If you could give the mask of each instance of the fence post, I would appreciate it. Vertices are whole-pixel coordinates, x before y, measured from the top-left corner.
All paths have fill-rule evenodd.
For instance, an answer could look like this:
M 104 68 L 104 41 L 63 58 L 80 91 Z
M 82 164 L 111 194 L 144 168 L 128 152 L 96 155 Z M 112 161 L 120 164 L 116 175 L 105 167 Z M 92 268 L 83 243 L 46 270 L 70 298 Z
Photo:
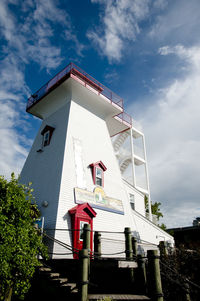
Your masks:
M 137 240 L 133 235 L 132 239 L 132 243 L 133 255 L 137 256 L 137 250 L 138 248 L 137 244 Z
M 88 224 L 84 224 L 83 231 L 83 249 L 87 249 L 90 250 L 90 225 Z
M 85 223 L 87 224 L 84 224 L 83 231 L 83 249 L 87 249 L 88 251 L 89 256 L 91 255 L 90 242 L 90 236 L 91 232 L 90 229 L 91 229 L 89 224 Z M 88 260 L 88 280 L 90 276 L 90 260 Z
M 124 231 L 125 237 L 125 243 L 126 249 L 125 251 L 126 255 L 126 259 L 129 260 L 133 259 L 133 253 L 132 244 L 131 229 L 128 227 L 126 227 Z
M 166 246 L 166 242 L 164 241 L 160 241 L 159 244 L 160 256 L 167 256 L 168 255 L 168 251 Z
M 100 232 L 96 231 L 95 230 L 94 237 L 94 257 L 95 259 L 99 259 L 101 256 L 101 236 Z
M 79 300 L 82 301 L 87 301 L 88 297 L 88 287 L 89 269 L 88 270 L 89 262 L 89 254 L 88 249 L 83 249 L 79 251 L 80 269 L 80 275 L 79 292 Z
M 185 301 L 191 301 L 189 288 L 189 284 L 186 282 L 184 283 L 185 291 Z
M 133 254 L 132 243 L 132 239 L 131 228 L 127 227 L 124 229 L 125 239 L 125 245 L 126 251 L 125 249 L 126 256 L 126 260 L 133 260 Z M 134 277 L 134 270 L 133 268 L 129 268 L 129 277 L 131 284 L 133 284 L 135 280 Z
M 148 250 L 147 253 L 148 260 L 149 278 L 150 285 L 148 285 L 151 289 L 152 300 L 155 301 L 163 301 L 162 283 L 161 282 L 160 268 L 158 252 L 157 250 Z
M 137 275 L 137 283 L 139 287 L 141 293 L 146 294 L 147 290 L 147 285 L 146 272 L 145 261 L 141 254 L 137 255 L 138 270 Z

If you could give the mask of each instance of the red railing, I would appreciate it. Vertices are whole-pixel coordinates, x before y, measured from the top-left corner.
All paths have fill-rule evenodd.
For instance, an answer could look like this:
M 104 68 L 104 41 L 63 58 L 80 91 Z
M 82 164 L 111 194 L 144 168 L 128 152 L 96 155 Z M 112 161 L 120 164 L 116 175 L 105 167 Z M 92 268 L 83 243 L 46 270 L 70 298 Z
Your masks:
M 28 99 L 27 106 L 27 110 L 42 99 L 44 97 L 63 82 L 69 77 L 72 75 L 79 78 L 80 80 L 84 82 L 85 86 L 88 85 L 95 89 L 97 93 L 102 95 L 109 99 L 111 102 L 119 106 L 123 109 L 123 99 L 106 87 L 99 82 L 80 68 L 73 63 L 71 63 L 68 65 L 61 71 L 43 86 L 35 93 Z
M 124 122 L 128 123 L 131 127 L 132 125 L 132 117 L 125 112 L 123 110 L 123 112 L 115 116 L 116 119 L 119 118 Z

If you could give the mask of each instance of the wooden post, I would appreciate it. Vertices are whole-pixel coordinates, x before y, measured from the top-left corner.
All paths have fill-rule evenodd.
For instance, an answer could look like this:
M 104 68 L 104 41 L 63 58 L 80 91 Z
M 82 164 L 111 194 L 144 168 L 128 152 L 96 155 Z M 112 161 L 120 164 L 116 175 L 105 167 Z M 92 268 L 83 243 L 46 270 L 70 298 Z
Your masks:
M 89 256 L 91 255 L 90 242 L 90 236 L 91 232 L 90 229 L 90 225 L 86 223 L 85 225 L 84 223 L 83 232 L 83 249 L 87 249 L 88 251 Z M 88 260 L 88 280 L 90 277 L 90 260 Z
M 132 238 L 131 229 L 128 227 L 127 226 L 124 230 L 125 238 L 125 246 L 126 260 L 133 260 L 133 255 L 132 242 Z M 131 268 L 129 270 L 129 277 L 131 285 L 133 284 L 135 280 L 134 277 L 134 270 L 135 269 Z
M 94 257 L 95 259 L 99 259 L 101 256 L 101 236 L 100 232 L 96 231 L 95 230 L 94 237 Z
M 189 285 L 186 281 L 184 285 L 185 289 L 185 301 L 191 301 L 189 289 Z
M 132 243 L 133 255 L 137 256 L 137 250 L 138 248 L 137 243 L 137 239 L 134 237 L 132 237 Z
M 125 235 L 125 245 L 126 249 L 125 251 L 126 255 L 126 259 L 128 260 L 132 260 L 133 258 L 132 240 L 131 233 L 131 229 L 128 227 L 126 227 L 124 231 Z
M 86 223 L 85 225 L 84 223 L 83 232 L 83 249 L 87 249 L 90 250 L 90 225 Z
M 168 254 L 167 245 L 166 247 L 166 242 L 164 241 L 160 241 L 159 244 L 160 256 L 167 256 Z
M 145 295 L 147 292 L 147 286 L 146 271 L 145 262 L 143 256 L 139 254 L 137 257 L 138 268 L 137 273 L 137 282 L 140 292 L 141 293 Z
M 148 260 L 149 278 L 149 286 L 151 289 L 152 300 L 155 301 L 163 301 L 163 296 L 161 279 L 160 270 L 159 260 L 158 251 L 156 250 L 148 250 L 147 253 Z
M 83 249 L 79 251 L 80 269 L 80 275 L 79 292 L 79 300 L 82 301 L 87 301 L 88 297 L 88 277 L 89 269 L 88 271 L 89 261 L 89 254 L 88 249 Z

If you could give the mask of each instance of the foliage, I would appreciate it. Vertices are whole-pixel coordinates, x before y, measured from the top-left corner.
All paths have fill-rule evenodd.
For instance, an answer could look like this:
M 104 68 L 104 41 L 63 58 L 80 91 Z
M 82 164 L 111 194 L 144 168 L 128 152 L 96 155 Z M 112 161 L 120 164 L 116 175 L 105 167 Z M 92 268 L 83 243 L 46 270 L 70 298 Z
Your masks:
M 200 255 L 199 251 L 193 250 L 188 250 L 182 247 L 178 249 L 174 250 L 167 256 L 161 255 L 161 271 L 163 290 L 164 296 L 166 301 L 176 300 L 177 301 L 181 301 L 186 300 L 186 291 L 189 290 L 191 300 L 196 301 L 200 300 L 200 280 L 199 276 L 200 262 Z
M 156 215 L 158 220 L 162 217 L 163 217 L 163 215 L 161 211 L 160 210 L 161 203 L 159 202 L 153 202 L 155 203 L 151 203 L 151 208 L 152 214 Z M 147 213 L 149 213 L 148 202 L 148 198 L 145 194 L 144 200 L 145 204 L 145 209 Z M 157 225 L 163 230 L 166 231 L 167 228 L 165 224 L 163 222 L 161 225 Z
M 160 225 L 159 226 L 162 230 L 166 231 L 167 229 L 166 225 L 163 223 Z
M 30 280 L 35 272 L 35 267 L 39 266 L 38 254 L 40 253 L 46 256 L 46 247 L 43 245 L 41 235 L 34 226 L 34 221 L 40 215 L 36 205 L 31 203 L 33 202 L 32 190 L 29 185 L 28 187 L 20 184 L 12 173 L 10 182 L 3 178 L 5 177 L 0 176 L 0 230 L 1 228 L 0 237 L 0 299 L 3 300 L 10 289 L 12 289 L 13 294 L 23 298 L 24 295 L 28 290 L 30 286 Z

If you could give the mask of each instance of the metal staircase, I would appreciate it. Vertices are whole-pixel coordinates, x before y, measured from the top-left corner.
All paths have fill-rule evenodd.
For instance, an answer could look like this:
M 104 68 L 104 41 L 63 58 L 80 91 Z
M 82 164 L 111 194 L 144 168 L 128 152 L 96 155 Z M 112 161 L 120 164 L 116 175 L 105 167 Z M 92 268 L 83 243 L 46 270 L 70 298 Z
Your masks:
M 132 161 L 131 154 L 130 156 L 126 156 L 122 161 L 120 164 L 120 170 L 122 174 L 123 174 L 128 167 L 129 165 Z
M 123 144 L 128 136 L 130 135 L 130 131 L 128 130 L 118 135 L 116 139 L 114 140 L 113 145 L 115 152 L 117 152 Z

